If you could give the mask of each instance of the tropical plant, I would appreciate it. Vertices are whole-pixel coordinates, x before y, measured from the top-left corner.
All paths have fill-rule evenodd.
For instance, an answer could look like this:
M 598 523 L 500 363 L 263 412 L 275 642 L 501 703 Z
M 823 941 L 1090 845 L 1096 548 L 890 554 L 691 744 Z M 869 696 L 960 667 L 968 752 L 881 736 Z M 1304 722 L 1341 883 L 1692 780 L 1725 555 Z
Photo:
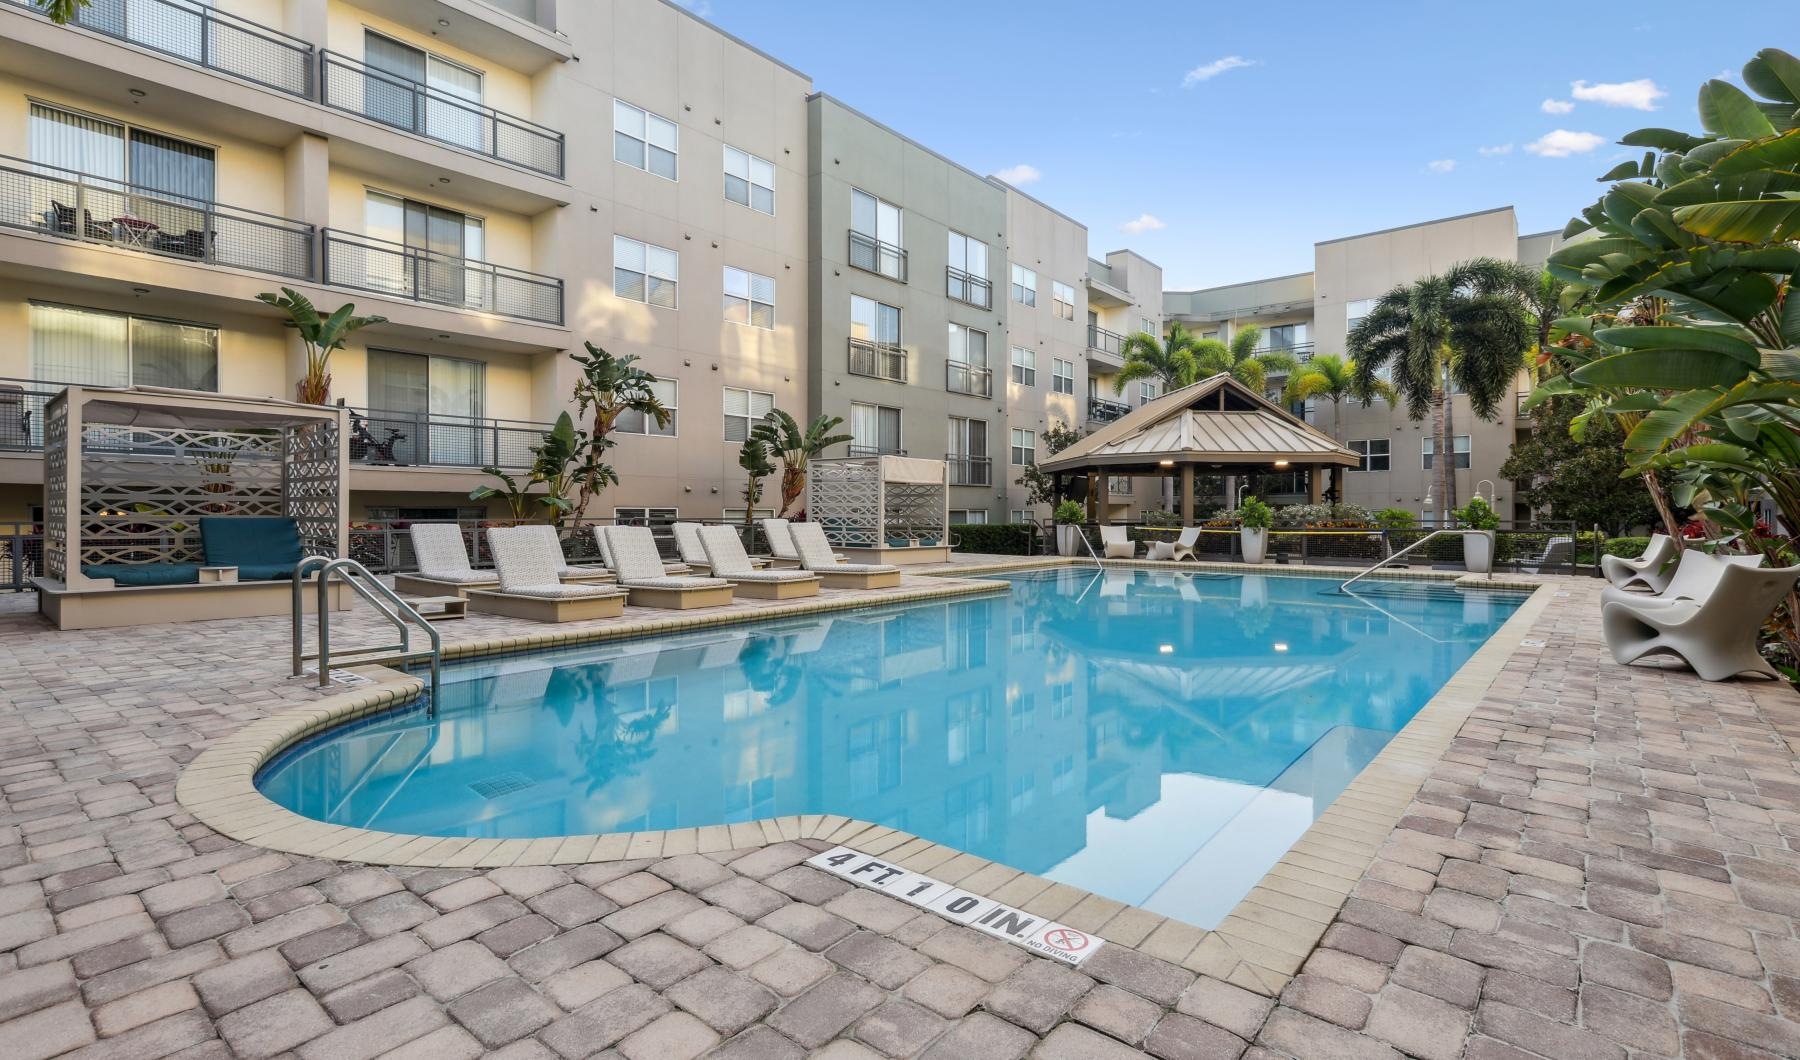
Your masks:
M 1200 340 L 1185 329 L 1180 321 L 1170 321 L 1165 339 L 1159 340 L 1149 332 L 1141 331 L 1129 334 L 1121 345 L 1123 366 L 1113 379 L 1113 393 L 1122 394 L 1129 383 L 1145 380 L 1156 380 L 1164 393 L 1185 387 L 1197 381 L 1200 375 L 1195 353 L 1196 345 Z
M 1274 525 L 1274 510 L 1257 496 L 1246 496 L 1239 505 L 1236 512 L 1238 522 L 1242 527 L 1252 529 L 1268 529 Z
M 385 323 L 387 318 L 378 315 L 354 316 L 355 304 L 347 303 L 327 315 L 322 315 L 307 297 L 290 288 L 283 287 L 279 294 L 261 293 L 256 298 L 286 314 L 284 325 L 297 331 L 306 349 L 306 367 L 303 375 L 296 385 L 296 398 L 300 403 L 321 405 L 329 403 L 331 378 L 329 368 L 331 355 L 345 346 L 349 336 L 365 327 Z
M 1481 530 L 1498 530 L 1500 523 L 1500 518 L 1487 500 L 1478 494 L 1469 500 L 1465 505 L 1454 510 L 1452 515 L 1459 524 L 1469 528 Z
M 1374 522 L 1378 528 L 1386 530 L 1406 530 L 1414 528 L 1417 524 L 1417 516 L 1409 510 L 1395 507 L 1383 508 L 1374 514 Z
M 615 356 L 591 342 L 584 342 L 585 353 L 573 353 L 569 356 L 582 370 L 573 390 L 577 414 L 591 419 L 583 434 L 587 454 L 576 477 L 576 495 L 572 503 L 574 512 L 585 512 L 591 499 L 617 480 L 616 473 L 607 478 L 612 469 L 602 461 L 605 451 L 617 443 L 611 436 L 619 417 L 628 412 L 639 413 L 655 423 L 660 430 L 668 425 L 672 416 L 654 392 L 658 377 L 636 366 L 637 355 Z
M 555 423 L 532 448 L 533 462 L 523 482 L 497 466 L 483 466 L 482 472 L 497 480 L 498 484 L 483 484 L 470 491 L 470 500 L 484 500 L 498 496 L 505 500 L 515 522 L 530 520 L 534 503 L 553 525 L 559 525 L 564 517 L 576 508 L 568 496 L 576 479 L 591 469 L 581 461 L 593 452 L 587 446 L 584 432 L 577 430 L 569 413 L 563 412 Z M 616 484 L 618 475 L 609 466 L 601 464 L 592 471 L 601 479 Z M 538 486 L 543 486 L 542 492 L 532 492 Z
M 1371 377 L 1366 391 L 1359 381 L 1354 362 L 1334 354 L 1319 354 L 1304 363 L 1288 380 L 1283 397 L 1289 404 L 1321 398 L 1330 400 L 1333 405 L 1332 436 L 1341 440 L 1341 410 L 1344 401 L 1357 400 L 1366 408 L 1377 396 L 1393 404 L 1397 396 L 1393 387 L 1380 377 Z
M 481 468 L 481 472 L 499 481 L 498 485 L 485 484 L 475 487 L 469 494 L 470 500 L 481 501 L 498 496 L 504 499 L 515 522 L 525 522 L 529 517 L 532 498 L 531 488 L 536 484 L 535 480 L 528 478 L 522 483 L 507 471 L 496 466 L 489 465 Z
M 40 8 L 52 22 L 59 24 L 67 24 L 76 18 L 81 8 L 88 6 L 91 0 L 31 0 L 34 4 Z
M 768 448 L 760 438 L 749 437 L 741 444 L 738 460 L 739 465 L 747 474 L 746 484 L 740 493 L 745 503 L 745 527 L 749 528 L 754 525 L 754 511 L 762 496 L 764 478 L 775 473 L 775 468 L 770 459 Z
M 790 413 L 774 408 L 752 428 L 751 436 L 763 444 L 771 455 L 778 455 L 782 461 L 781 476 L 782 503 L 781 518 L 801 517 L 806 509 L 805 495 L 810 461 L 819 456 L 830 446 L 852 441 L 853 435 L 830 433 L 843 423 L 843 418 L 821 414 L 803 429 Z
M 1218 374 L 1228 374 L 1248 388 L 1260 394 L 1266 390 L 1268 375 L 1294 373 L 1301 363 L 1290 351 L 1279 349 L 1258 350 L 1262 332 L 1259 327 L 1248 325 L 1238 330 L 1228 342 L 1207 338 L 1197 340 L 1194 346 L 1194 357 L 1198 379 Z
M 1533 428 L 1516 441 L 1496 477 L 1515 482 L 1519 502 L 1555 520 L 1567 520 L 1584 527 L 1599 526 L 1615 536 L 1631 528 L 1656 522 L 1660 516 L 1643 479 L 1630 471 L 1623 450 L 1624 431 L 1615 418 L 1606 416 L 1589 417 L 1579 439 L 1571 431 L 1571 421 L 1586 410 L 1585 403 L 1571 396 L 1539 403 L 1533 410 Z
M 1525 292 L 1536 284 L 1536 270 L 1488 257 L 1454 264 L 1446 272 L 1391 289 L 1351 331 L 1347 342 L 1357 385 L 1371 393 L 1381 371 L 1385 368 L 1397 397 L 1405 399 L 1410 417 L 1416 421 L 1431 415 L 1437 483 L 1434 488 L 1440 523 L 1455 506 L 1453 403 L 1445 395 L 1459 390 L 1467 394 L 1473 413 L 1485 420 L 1495 420 L 1503 401 L 1510 398 L 1536 326 L 1525 303 Z
M 1053 512 L 1053 519 L 1056 524 L 1061 525 L 1080 524 L 1086 520 L 1086 511 L 1079 501 L 1072 500 L 1063 500 L 1056 505 Z
M 1027 465 L 1015 483 L 1026 488 L 1027 494 L 1027 505 L 1034 506 L 1053 503 L 1057 498 L 1054 478 L 1033 463 Z M 1084 433 L 1081 429 L 1055 421 L 1039 438 L 1048 456 L 1057 455 L 1084 437 Z

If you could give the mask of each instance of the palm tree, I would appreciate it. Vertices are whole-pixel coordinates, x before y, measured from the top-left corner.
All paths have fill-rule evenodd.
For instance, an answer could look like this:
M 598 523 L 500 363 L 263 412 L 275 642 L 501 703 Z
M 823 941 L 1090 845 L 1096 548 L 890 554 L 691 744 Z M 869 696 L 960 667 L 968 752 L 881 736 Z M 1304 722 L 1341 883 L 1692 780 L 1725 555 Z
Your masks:
M 1536 270 L 1492 258 L 1480 258 L 1455 264 L 1445 272 L 1390 289 L 1350 333 L 1347 342 L 1357 385 L 1371 392 L 1379 371 L 1388 367 L 1394 390 L 1406 401 L 1410 417 L 1416 421 L 1433 415 L 1435 493 L 1439 525 L 1447 525 L 1449 512 L 1456 507 L 1452 404 L 1444 398 L 1454 388 L 1466 393 L 1475 414 L 1486 421 L 1495 419 L 1503 401 L 1512 396 L 1515 380 L 1535 337 L 1535 325 L 1525 299 L 1537 280 Z
M 822 454 L 827 447 L 854 440 L 852 435 L 828 433 L 842 424 L 842 418 L 822 414 L 803 430 L 790 414 L 775 408 L 752 428 L 752 438 L 760 442 L 771 453 L 779 455 L 782 461 L 782 518 L 793 518 L 803 514 L 806 506 L 804 497 L 810 460 Z
M 1262 331 L 1256 325 L 1247 325 L 1238 331 L 1228 343 L 1210 338 L 1197 340 L 1194 351 L 1199 376 L 1205 377 L 1223 373 L 1230 375 L 1248 388 L 1260 394 L 1264 392 L 1268 375 L 1293 373 L 1300 363 L 1290 351 L 1280 349 L 1257 350 Z
M 1283 397 L 1289 404 L 1319 398 L 1330 399 L 1333 404 L 1332 436 L 1341 441 L 1341 408 L 1344 401 L 1355 398 L 1367 407 L 1375 397 L 1380 397 L 1392 404 L 1396 397 L 1394 388 L 1384 380 L 1375 377 L 1366 391 L 1357 382 L 1355 363 L 1334 354 L 1320 354 L 1312 358 L 1290 377 Z
M 90 0 L 32 0 L 36 5 L 42 9 L 51 21 L 60 24 L 67 24 L 75 19 L 80 8 L 87 6 Z
M 1142 380 L 1157 379 L 1165 393 L 1191 385 L 1199 379 L 1200 373 L 1194 353 L 1198 339 L 1185 329 L 1179 321 L 1170 321 L 1166 339 L 1160 341 L 1149 332 L 1139 331 L 1127 336 L 1120 348 L 1125 365 L 1113 378 L 1114 394 L 1122 394 L 1127 384 Z
M 585 342 L 586 355 L 575 353 L 569 356 L 580 366 L 582 374 L 576 383 L 574 394 L 578 414 L 592 413 L 592 426 L 586 433 L 588 458 L 581 470 L 573 510 L 578 516 L 585 511 L 591 497 L 605 488 L 607 466 L 600 462 L 601 455 L 615 443 L 610 436 L 618 418 L 626 412 L 636 412 L 653 420 L 659 428 L 666 427 L 671 417 L 655 393 L 656 376 L 635 366 L 636 355 L 616 356 L 590 342 Z

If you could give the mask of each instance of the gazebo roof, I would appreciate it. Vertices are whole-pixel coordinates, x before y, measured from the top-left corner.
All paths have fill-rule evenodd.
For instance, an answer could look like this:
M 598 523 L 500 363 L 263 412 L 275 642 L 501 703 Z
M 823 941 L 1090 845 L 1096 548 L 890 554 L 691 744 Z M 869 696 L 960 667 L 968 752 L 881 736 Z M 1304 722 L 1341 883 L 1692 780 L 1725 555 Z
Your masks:
M 1325 434 L 1225 374 L 1218 374 L 1153 400 L 1038 464 L 1044 472 L 1064 472 L 1089 468 L 1161 465 L 1165 463 L 1271 465 L 1277 464 L 1358 466 L 1360 457 Z

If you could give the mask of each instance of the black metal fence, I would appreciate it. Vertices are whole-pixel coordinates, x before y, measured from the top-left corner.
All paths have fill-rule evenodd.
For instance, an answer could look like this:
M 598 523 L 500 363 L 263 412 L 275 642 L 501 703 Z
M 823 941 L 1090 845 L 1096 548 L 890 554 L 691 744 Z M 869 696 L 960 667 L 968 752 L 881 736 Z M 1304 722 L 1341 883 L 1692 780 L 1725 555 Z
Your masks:
M 367 466 L 439 466 L 528 468 L 534 460 L 532 448 L 540 443 L 551 424 L 482 417 L 464 417 L 374 409 L 362 411 L 352 409 L 351 418 L 350 461 Z M 0 406 L 0 430 L 4 424 L 3 406 Z
M 946 388 L 947 392 L 983 397 L 992 397 L 992 370 L 986 367 L 976 366 L 956 361 L 946 361 Z
M 1123 336 L 1090 323 L 1088 327 L 1088 348 L 1115 358 L 1122 357 Z

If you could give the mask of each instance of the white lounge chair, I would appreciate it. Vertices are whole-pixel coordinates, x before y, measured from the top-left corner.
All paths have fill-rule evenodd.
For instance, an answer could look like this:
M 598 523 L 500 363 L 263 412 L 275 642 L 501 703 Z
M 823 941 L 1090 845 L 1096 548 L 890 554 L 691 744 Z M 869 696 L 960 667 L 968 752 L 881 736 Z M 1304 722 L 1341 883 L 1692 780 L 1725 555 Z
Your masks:
M 1153 560 L 1176 561 L 1184 559 L 1197 560 L 1195 550 L 1201 531 L 1199 527 L 1188 527 L 1181 530 L 1177 538 L 1172 541 L 1157 541 L 1150 543 L 1148 550 L 1148 558 Z
M 553 551 L 558 563 L 558 573 L 560 580 L 578 582 L 611 581 L 614 577 L 613 572 L 602 566 L 572 566 L 566 562 L 557 528 L 549 524 L 532 524 L 520 528 L 530 531 L 542 539 L 543 547 Z
M 790 520 L 775 518 L 764 518 L 759 521 L 773 561 L 772 565 L 778 567 L 801 567 L 800 556 L 792 538 Z
M 1718 556 L 1702 552 L 1695 547 L 1684 551 L 1664 591 L 1654 595 L 1631 592 L 1610 585 L 1601 591 L 1601 605 L 1622 601 L 1651 606 L 1661 606 L 1679 602 L 1703 601 L 1713 594 L 1727 568 L 1735 566 L 1757 568 L 1763 565 L 1764 557 L 1760 555 Z
M 1625 666 L 1651 654 L 1673 654 L 1684 660 L 1704 681 L 1720 681 L 1747 672 L 1777 678 L 1782 676 L 1757 651 L 1759 634 L 1768 615 L 1800 578 L 1800 566 L 1761 570 L 1745 564 L 1723 564 L 1711 592 L 1702 599 L 1657 603 L 1645 598 L 1612 599 L 1603 606 L 1603 632 L 1616 661 Z M 1687 567 L 1687 556 L 1698 553 L 1684 552 L 1683 567 Z
M 1521 563 L 1519 570 L 1535 574 L 1549 568 L 1553 571 L 1566 567 L 1571 574 L 1573 567 L 1574 539 L 1566 536 L 1557 536 L 1548 539 L 1543 553 L 1527 563 Z
M 732 583 L 718 578 L 667 574 L 649 527 L 611 526 L 600 529 L 620 585 L 629 591 L 631 605 L 670 609 L 687 609 L 730 604 L 733 595 Z
M 486 532 L 490 551 L 494 557 L 499 581 L 498 589 L 472 589 L 468 591 L 469 606 L 475 611 L 537 621 L 556 622 L 616 617 L 623 613 L 627 593 L 610 585 L 561 583 L 558 573 L 564 564 L 560 546 L 537 531 L 535 526 L 489 528 Z
M 594 526 L 594 531 L 596 543 L 602 562 L 608 570 L 617 575 L 617 568 L 604 531 L 608 527 Z M 691 574 L 693 570 L 684 562 L 663 562 L 663 574 L 671 576 L 681 576 Z M 649 529 L 646 527 L 639 527 L 637 529 Z M 651 541 L 654 545 L 654 535 Z
M 472 568 L 461 528 L 456 523 L 413 523 L 408 530 L 418 571 L 394 574 L 394 586 L 398 592 L 418 596 L 464 596 L 467 589 L 498 586 L 499 578 L 495 571 L 478 571 Z
M 744 549 L 736 528 L 717 525 L 697 527 L 697 535 L 703 548 L 709 568 L 715 577 L 722 578 L 731 583 L 736 595 L 756 599 L 791 599 L 816 596 L 822 580 L 818 575 L 802 570 L 769 571 L 756 569 Z
M 1674 540 L 1669 535 L 1657 533 L 1652 536 L 1640 558 L 1635 559 L 1606 555 L 1601 557 L 1602 573 L 1612 585 L 1622 589 L 1643 588 L 1653 593 L 1660 593 L 1666 588 L 1674 573 L 1672 561 L 1679 555 Z
M 897 587 L 900 583 L 901 573 L 898 567 L 880 564 L 845 563 L 834 553 L 822 527 L 815 523 L 793 523 L 787 527 L 802 567 L 820 576 L 826 589 L 868 589 Z
M 688 522 L 677 522 L 672 524 L 672 530 L 681 561 L 695 573 L 705 574 L 710 572 L 710 563 L 701 541 L 700 532 L 703 524 Z M 768 566 L 768 559 L 745 556 L 753 569 L 759 569 Z M 726 527 L 736 533 L 735 528 Z
M 1104 525 L 1099 528 L 1103 549 L 1103 558 L 1120 558 L 1131 559 L 1136 557 L 1136 543 L 1130 540 L 1128 527 L 1116 525 Z

